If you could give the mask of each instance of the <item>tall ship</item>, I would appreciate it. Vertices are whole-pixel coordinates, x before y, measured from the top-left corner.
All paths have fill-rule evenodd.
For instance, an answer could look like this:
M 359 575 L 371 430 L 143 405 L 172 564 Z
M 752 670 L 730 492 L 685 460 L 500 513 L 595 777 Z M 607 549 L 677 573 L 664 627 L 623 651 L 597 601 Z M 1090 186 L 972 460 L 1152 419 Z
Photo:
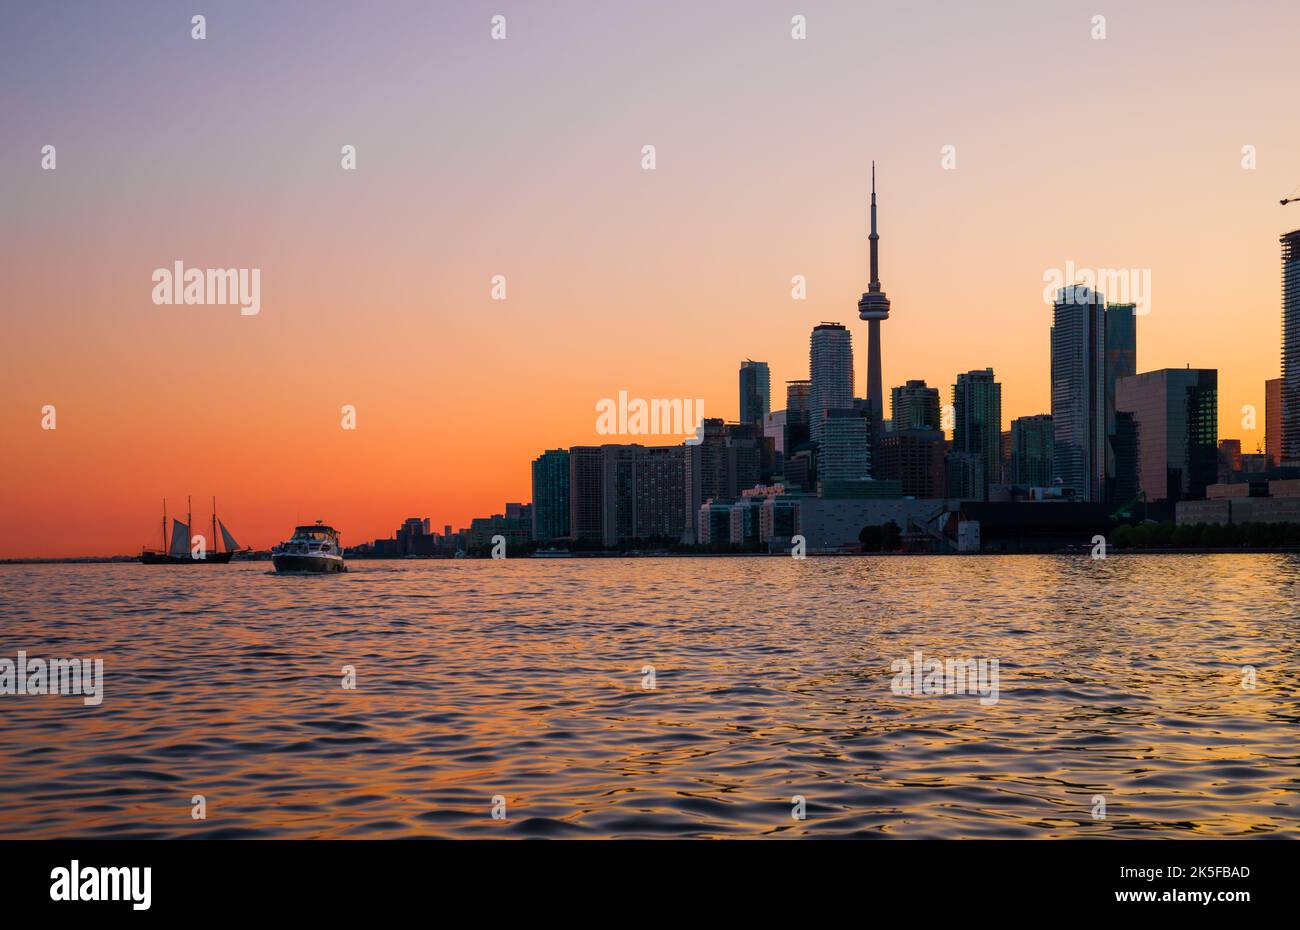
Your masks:
M 199 564 L 228 564 L 236 552 L 247 551 L 240 546 L 224 524 L 217 518 L 215 496 L 212 501 L 211 538 L 212 548 L 206 550 L 202 558 L 194 556 L 191 543 L 192 507 L 187 497 L 187 519 L 185 523 L 173 518 L 169 544 L 168 537 L 168 525 L 165 498 L 163 502 L 162 529 L 162 549 L 143 549 L 139 558 L 142 563 L 158 565 Z
M 291 538 L 272 548 L 272 560 L 277 573 L 326 573 L 343 572 L 347 570 L 343 557 L 343 549 L 338 531 L 318 520 L 315 524 L 297 526 Z

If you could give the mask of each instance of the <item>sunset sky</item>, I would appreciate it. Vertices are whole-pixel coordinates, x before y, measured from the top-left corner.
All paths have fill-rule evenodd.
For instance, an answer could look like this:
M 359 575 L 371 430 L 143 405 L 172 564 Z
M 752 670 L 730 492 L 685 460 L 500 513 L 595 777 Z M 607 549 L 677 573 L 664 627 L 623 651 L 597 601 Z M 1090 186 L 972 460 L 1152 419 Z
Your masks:
M 746 357 L 770 362 L 776 408 L 788 379 L 808 377 L 808 332 L 822 319 L 852 328 L 859 395 L 865 390 L 866 325 L 855 314 L 865 284 L 869 162 L 878 163 L 882 281 L 894 308 L 883 328 L 884 385 L 922 377 L 949 399 L 957 372 L 992 366 L 1003 386 L 1003 419 L 1049 411 L 1049 308 L 1042 300 L 1045 271 L 1066 266 L 1151 269 L 1151 313 L 1138 320 L 1138 368 L 1219 368 L 1221 436 L 1263 443 L 1264 380 L 1280 374 L 1279 234 L 1300 226 L 1300 206 L 1277 201 L 1300 188 L 1300 126 L 1294 103 L 1300 7 L 1290 0 L 1233 5 L 1191 2 L 763 2 L 203 3 L 192 9 L 168 3 L 7 4 L 0 18 L 0 291 L 4 330 L 0 362 L 0 557 L 127 554 L 157 540 L 161 498 L 180 512 L 189 493 L 203 521 L 212 495 L 239 541 L 261 548 L 287 537 L 295 521 L 325 519 L 351 544 L 387 534 L 408 515 L 459 526 L 531 496 L 529 463 L 542 449 L 596 442 L 595 402 L 613 396 L 703 398 L 709 416 L 737 416 L 737 364 Z M 260 268 L 261 313 L 243 317 L 236 306 L 155 306 L 151 272 L 180 260 L 188 266 Z M 794 274 L 808 277 L 808 300 L 790 299 Z M 340 429 L 342 405 L 357 406 L 357 430 Z M 207 16 L 207 39 L 191 39 L 191 14 Z M 506 275 L 509 299 L 491 300 L 491 278 Z M 492 15 L 507 17 L 507 40 L 491 40 Z M 807 16 L 807 40 L 791 39 L 793 14 Z M 357 170 L 342 170 L 340 148 L 357 146 Z M 57 407 L 57 430 L 41 429 L 43 405 Z M 43 145 L 57 147 L 57 169 L 41 170 Z M 657 146 L 657 170 L 640 167 L 645 144 Z M 1258 429 L 1241 428 L 1245 404 L 1257 407 Z M 1106 15 L 1106 39 L 1091 38 L 1093 15 Z M 941 167 L 943 146 L 956 146 L 956 170 Z M 1255 146 L 1257 168 L 1242 168 L 1244 145 Z

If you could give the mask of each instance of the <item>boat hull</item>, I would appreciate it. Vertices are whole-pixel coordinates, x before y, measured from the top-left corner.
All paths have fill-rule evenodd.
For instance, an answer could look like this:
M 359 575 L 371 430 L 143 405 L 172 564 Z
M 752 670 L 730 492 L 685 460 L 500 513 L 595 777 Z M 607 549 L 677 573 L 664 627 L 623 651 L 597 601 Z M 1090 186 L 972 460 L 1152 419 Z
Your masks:
M 144 552 L 139 557 L 140 563 L 152 565 L 180 565 L 203 564 L 226 564 L 230 562 L 234 553 L 230 552 L 208 553 L 205 558 L 199 559 L 188 555 L 184 556 L 176 556 L 165 553 L 153 552 Z
M 345 563 L 341 558 L 316 555 L 292 554 L 281 553 L 272 555 L 272 560 L 277 573 L 333 573 L 346 571 Z

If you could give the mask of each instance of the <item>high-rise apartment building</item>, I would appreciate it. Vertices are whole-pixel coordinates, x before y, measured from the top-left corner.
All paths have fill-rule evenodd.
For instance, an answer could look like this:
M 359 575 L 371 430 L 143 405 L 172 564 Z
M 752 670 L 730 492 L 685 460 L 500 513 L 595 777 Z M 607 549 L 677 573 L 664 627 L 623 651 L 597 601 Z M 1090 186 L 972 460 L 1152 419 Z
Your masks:
M 1053 479 L 1052 467 L 1054 438 L 1052 419 L 1048 413 L 1017 418 L 1011 421 L 1010 460 L 1010 480 L 1012 484 L 1034 487 L 1050 487 Z
M 603 472 L 604 454 L 600 446 L 573 446 L 569 451 L 569 537 L 577 541 L 595 542 L 603 540 L 602 500 L 603 496 Z
M 812 441 L 819 442 L 828 409 L 851 409 L 854 397 L 854 379 L 852 337 L 843 324 L 823 322 L 813 329 L 810 340 L 810 379 L 809 402 L 810 434 Z
M 998 481 L 1001 475 L 1001 385 L 995 380 L 993 368 L 960 373 L 953 388 L 954 422 L 953 450 L 978 456 L 981 462 L 984 486 L 977 495 L 979 499 L 987 499 L 988 484 Z
M 1280 240 L 1282 248 L 1282 373 L 1281 399 L 1281 459 L 1284 464 L 1300 463 L 1300 229 L 1282 235 Z
M 1282 426 L 1282 391 L 1283 379 L 1279 377 L 1265 381 L 1265 450 L 1272 465 L 1277 466 L 1281 464 Z
M 570 453 L 564 449 L 546 450 L 532 462 L 532 508 L 533 538 L 541 543 L 569 537 L 570 506 L 569 501 Z
M 771 410 L 770 395 L 770 370 L 767 362 L 747 360 L 741 362 L 739 373 L 739 423 L 763 423 Z
M 1104 499 L 1106 472 L 1105 325 L 1103 295 L 1081 285 L 1069 285 L 1059 290 L 1054 305 L 1051 332 L 1051 399 L 1054 434 L 1054 474 L 1065 489 L 1072 489 L 1078 501 L 1098 502 Z
M 905 429 L 922 428 L 941 429 L 940 393 L 938 388 L 928 387 L 924 380 L 908 380 L 905 385 L 892 388 L 891 413 L 892 429 L 896 431 Z

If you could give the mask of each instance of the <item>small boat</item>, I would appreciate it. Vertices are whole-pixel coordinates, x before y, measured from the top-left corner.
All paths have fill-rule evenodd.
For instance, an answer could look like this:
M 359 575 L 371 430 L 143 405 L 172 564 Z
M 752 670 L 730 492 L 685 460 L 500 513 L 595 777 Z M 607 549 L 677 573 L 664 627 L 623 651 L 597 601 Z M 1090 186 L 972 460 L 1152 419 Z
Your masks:
M 207 548 L 208 541 L 204 539 L 202 547 L 194 547 L 191 535 L 192 519 L 192 508 L 187 497 L 187 522 L 174 521 L 169 545 L 167 527 L 166 500 L 163 501 L 162 532 L 162 549 L 144 548 L 139 557 L 140 563 L 154 565 L 202 564 L 228 564 L 235 553 L 249 550 L 240 546 L 226 527 L 216 516 L 215 498 L 213 497 L 211 550 Z M 219 527 L 222 547 L 217 545 Z M 203 554 L 196 555 L 196 549 Z
M 272 560 L 277 573 L 329 573 L 346 571 L 339 531 L 318 521 L 313 525 L 296 526 L 292 538 L 272 548 Z
M 571 558 L 572 554 L 568 549 L 548 548 L 546 549 L 538 549 L 533 554 L 533 558 Z

